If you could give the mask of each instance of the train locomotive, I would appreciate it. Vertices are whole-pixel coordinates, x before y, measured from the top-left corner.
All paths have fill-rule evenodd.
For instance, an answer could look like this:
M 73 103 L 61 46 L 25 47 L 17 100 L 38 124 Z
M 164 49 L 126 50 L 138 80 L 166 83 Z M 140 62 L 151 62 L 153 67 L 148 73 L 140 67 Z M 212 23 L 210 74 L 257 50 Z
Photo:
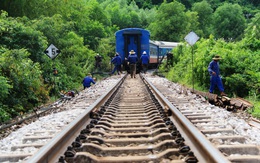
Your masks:
M 165 55 L 180 43 L 175 42 L 155 41 L 150 40 L 150 32 L 147 30 L 140 28 L 126 28 L 120 30 L 115 33 L 116 43 L 116 51 L 121 57 L 124 70 L 129 70 L 129 68 L 127 64 L 127 60 L 126 60 L 128 56 L 130 51 L 133 50 L 135 51 L 139 59 L 138 63 L 137 64 L 137 73 L 141 71 L 141 63 L 140 58 L 144 51 L 146 52 L 146 53 L 149 57 L 149 68 L 156 68 L 163 58 L 165 58 Z

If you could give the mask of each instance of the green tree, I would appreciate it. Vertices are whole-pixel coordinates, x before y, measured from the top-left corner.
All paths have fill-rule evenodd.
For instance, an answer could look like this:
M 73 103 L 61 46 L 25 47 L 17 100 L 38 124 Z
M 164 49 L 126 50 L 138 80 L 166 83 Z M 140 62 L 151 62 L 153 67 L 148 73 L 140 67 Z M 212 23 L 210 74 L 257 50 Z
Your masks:
M 248 62 L 244 63 L 246 64 L 247 71 L 246 72 L 248 76 L 250 76 L 246 81 L 247 85 L 252 89 L 250 90 L 252 94 L 255 94 L 259 99 L 260 93 L 260 53 L 259 49 L 260 45 L 260 13 L 257 13 L 250 23 L 245 31 L 245 35 L 244 39 L 240 42 L 241 44 L 241 48 L 246 49 L 248 49 L 248 57 L 244 59 Z
M 241 39 L 243 33 L 245 28 L 245 20 L 241 7 L 237 4 L 224 3 L 222 6 L 218 7 L 214 14 L 214 26 L 215 36 L 218 38 L 223 38 L 226 40 L 236 40 Z
M 155 21 L 150 24 L 148 28 L 151 32 L 152 39 L 156 38 L 156 40 L 173 41 L 181 41 L 189 31 L 190 30 L 186 28 L 189 26 L 188 17 L 184 11 L 185 9 L 184 5 L 176 1 L 169 3 L 163 3 L 159 8 L 156 17 Z
M 192 11 L 197 12 L 198 14 L 198 21 L 199 23 L 198 28 L 201 29 L 201 32 L 198 32 L 198 36 L 199 35 L 202 37 L 209 37 L 210 33 L 211 35 L 212 27 L 212 22 L 213 10 L 210 5 L 206 0 L 203 0 L 203 1 L 195 3 L 194 3 L 192 7 Z
M 105 38 L 101 40 L 99 46 L 98 45 L 98 50 L 99 54 L 101 54 L 103 59 L 102 60 L 102 68 L 103 70 L 109 72 L 107 71 L 111 71 L 111 66 L 114 66 L 110 64 L 111 58 L 112 57 L 114 57 L 115 53 L 115 39 L 114 35 L 108 38 Z
M 170 80 L 184 84 L 191 87 L 192 83 L 192 75 L 194 75 L 195 90 L 196 89 L 208 91 L 209 85 L 209 76 L 207 68 L 209 63 L 212 59 L 215 54 L 220 55 L 222 59 L 220 62 L 220 69 L 224 84 L 225 90 L 230 96 L 234 96 L 245 97 L 252 93 L 256 94 L 257 97 L 259 97 L 259 93 L 260 87 L 259 83 L 260 79 L 260 56 L 259 51 L 252 51 L 244 46 L 244 41 L 236 42 L 227 42 L 222 39 L 215 40 L 213 35 L 209 37 L 211 38 L 207 39 L 202 38 L 193 46 L 194 50 L 194 60 L 193 71 L 191 65 L 191 47 L 186 45 L 175 48 L 173 52 L 176 59 L 174 66 L 169 72 L 167 76 Z
M 245 31 L 245 39 L 244 37 L 243 42 L 245 46 L 253 51 L 258 51 L 260 46 L 260 13 L 259 13 L 257 14 L 256 14 L 254 18 L 253 18 L 251 23 L 248 26 Z
M 15 17 L 21 17 L 25 16 L 29 18 L 30 19 L 36 19 L 42 16 L 45 16 L 50 17 L 56 14 L 60 14 L 64 16 L 69 15 L 74 11 L 77 10 L 81 10 L 83 6 L 87 5 L 85 0 L 75 0 L 71 1 L 67 0 L 60 1 L 60 0 L 17 0 L 10 1 L 0 0 L 1 5 L 0 9 L 4 10 L 8 12 L 10 16 Z M 4 1 L 3 4 L 1 1 Z
M 56 46 L 60 45 L 59 44 L 59 39 L 70 31 L 74 29 L 74 27 L 73 22 L 67 21 L 65 21 L 61 15 L 57 14 L 50 17 L 43 17 L 43 16 L 38 19 L 28 22 L 27 23 L 26 25 L 29 26 L 33 27 L 34 29 L 41 32 L 45 36 L 48 43 L 49 44 L 53 44 Z M 47 44 L 46 43 L 45 48 L 47 48 Z M 42 51 L 43 52 L 45 49 Z
M 1 2 L 2 9 L 6 11 L 13 17 L 21 17 L 25 16 L 31 19 L 34 19 L 40 17 L 41 15 L 50 16 L 55 14 L 59 11 L 59 7 L 56 6 L 61 6 L 63 3 L 63 1 L 55 1 L 37 0 L 15 0 L 13 1 L 6 1 L 2 3 Z M 3 7 L 2 5 L 3 3 Z
M 0 47 L 1 45 L 9 49 L 17 49 L 24 48 L 28 49 L 28 50 L 31 55 L 28 57 L 31 59 L 35 62 L 38 62 L 43 63 L 44 61 L 43 55 L 44 47 L 47 44 L 46 39 L 42 34 L 42 33 L 28 26 L 24 25 L 23 21 L 25 21 L 25 19 L 22 20 L 17 18 L 7 17 L 7 13 L 6 12 L 2 12 L 0 18 L 0 23 L 1 25 L 0 32 L 1 38 L 0 43 Z
M 5 76 L 8 81 L 10 86 L 9 89 L 9 93 L 7 97 L 2 101 L 4 105 L 8 106 L 9 110 L 7 111 L 10 115 L 14 116 L 20 112 L 25 112 L 32 108 L 41 104 L 48 100 L 48 91 L 44 87 L 40 67 L 38 63 L 34 63 L 27 57 L 30 55 L 27 50 L 23 49 L 15 50 L 10 50 L 2 48 L 1 51 L 2 52 L 0 60 L 1 68 L 1 72 L 0 76 Z
M 153 9 L 140 9 L 139 15 L 141 23 L 141 27 L 145 29 L 150 25 L 148 24 L 150 24 L 156 20 L 156 15 L 157 11 L 156 8 L 151 8 Z
M 46 62 L 41 64 L 43 72 L 43 76 L 47 85 L 50 90 L 51 95 L 57 94 L 57 92 L 63 90 L 68 91 L 68 90 L 77 88 L 81 82 L 81 78 L 83 78 L 87 73 L 91 71 L 92 66 L 94 52 L 85 46 L 84 41 L 84 37 L 81 37 L 75 32 L 72 29 L 76 28 L 73 22 L 64 20 L 61 15 L 55 15 L 52 17 L 42 17 L 41 19 L 33 20 L 32 27 L 42 32 L 47 38 L 49 44 L 54 44 L 57 48 L 61 50 L 61 53 L 53 60 L 44 55 L 47 60 Z M 56 68 L 58 71 L 58 75 L 54 76 L 52 72 L 53 68 Z M 82 30 L 78 29 L 78 34 Z M 85 71 L 86 68 L 89 71 Z M 85 65 L 87 63 L 90 65 Z
M 117 1 L 108 0 L 101 4 L 106 11 L 110 16 L 112 24 L 113 25 L 115 25 L 119 27 L 119 29 L 125 28 L 136 27 L 141 27 L 142 22 L 139 14 L 139 9 L 135 2 L 133 1 L 128 5 L 126 1 L 123 0 Z
M 3 122 L 9 119 L 11 116 L 7 111 L 8 106 L 6 105 L 5 101 L 9 94 L 9 91 L 12 87 L 9 83 L 6 77 L 0 75 L 0 86 L 1 84 L 0 91 L 0 122 Z M 1 71 L 0 74 L 2 74 Z
M 68 87 L 71 85 L 71 86 L 76 87 L 76 84 L 72 84 L 75 83 L 81 82 L 82 78 L 88 73 L 84 69 L 84 65 L 85 67 L 87 62 L 87 68 L 93 68 L 94 62 L 94 57 L 95 53 L 91 50 L 84 46 L 84 42 L 83 38 L 78 36 L 75 32 L 70 32 L 64 36 L 61 40 L 61 48 L 63 49 L 63 53 L 57 58 L 59 61 L 63 66 L 59 68 L 63 69 L 62 70 L 63 76 L 68 76 L 69 81 L 64 81 L 64 85 Z
M 58 80 L 62 74 L 64 74 L 63 78 L 61 78 L 68 81 L 72 81 L 66 78 L 69 78 L 64 73 L 64 72 L 66 72 L 66 67 L 63 63 L 64 60 L 62 60 L 66 51 L 64 48 L 62 40 L 74 27 L 73 23 L 68 21 L 64 20 L 61 15 L 55 14 L 57 15 L 55 15 L 51 17 L 41 17 L 38 19 L 32 20 L 34 21 L 27 22 L 27 25 L 29 25 L 36 30 L 41 32 L 46 38 L 47 42 L 49 43 L 44 46 L 44 50 L 42 50 L 42 56 L 45 60 L 45 62 L 41 63 L 42 75 L 45 80 L 44 81 L 46 85 L 45 85 L 50 91 L 50 95 L 58 94 L 57 93 L 59 87 L 63 89 L 67 87 L 72 83 L 70 82 L 62 82 L 58 84 L 57 83 L 61 80 Z M 56 60 L 51 60 L 47 55 L 43 53 L 44 51 L 50 44 L 52 44 L 56 46 L 62 52 L 54 59 Z M 58 76 L 53 76 L 53 68 L 59 69 L 58 70 Z M 66 45 L 71 46 L 72 46 L 71 40 L 67 40 L 68 44 Z M 74 56 L 71 53 L 70 56 Z M 64 70 L 65 67 L 65 71 Z
M 101 21 L 104 23 L 99 22 L 99 19 L 99 18 L 100 17 L 95 17 L 96 11 L 87 9 L 92 7 L 90 3 L 88 7 L 86 7 L 86 6 L 80 10 L 75 10 L 66 20 L 74 23 L 74 28 L 76 33 L 84 38 L 84 44 L 89 46 L 90 49 L 97 50 L 96 48 L 97 48 L 100 39 L 106 37 L 107 35 L 104 24 L 102 24 L 107 22 L 104 20 Z M 98 20 L 96 20 L 94 19 L 97 18 Z
M 88 16 L 91 20 L 98 21 L 100 23 L 101 23 L 105 26 L 110 26 L 111 24 L 110 18 L 108 17 L 109 15 L 100 5 L 96 0 L 89 0 L 88 5 L 86 7 L 87 12 L 88 10 L 88 15 L 90 16 Z
M 186 35 L 189 31 L 193 31 L 198 34 L 202 33 L 201 32 L 201 29 L 198 28 L 199 24 L 198 19 L 198 13 L 196 12 L 187 11 L 186 14 L 188 19 L 187 20 L 188 23 L 186 27 L 187 28 L 187 32 Z
M 9 84 L 7 79 L 3 76 L 0 76 L 0 85 L 1 83 L 0 91 L 0 95 L 1 103 L 3 103 L 3 99 L 4 99 L 8 96 L 9 92 L 9 89 L 12 88 L 10 84 Z

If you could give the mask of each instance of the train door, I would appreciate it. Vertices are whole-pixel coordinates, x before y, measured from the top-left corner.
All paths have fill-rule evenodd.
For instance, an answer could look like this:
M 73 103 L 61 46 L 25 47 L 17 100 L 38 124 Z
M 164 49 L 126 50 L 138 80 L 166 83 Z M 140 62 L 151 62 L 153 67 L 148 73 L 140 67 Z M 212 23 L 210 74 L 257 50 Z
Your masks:
M 133 50 L 136 52 L 138 52 L 137 49 L 137 42 L 138 38 L 137 35 L 133 35 L 133 36 L 128 37 L 128 51 Z
M 138 35 L 126 35 L 125 38 L 125 53 L 126 55 L 124 56 L 128 57 L 130 51 L 133 50 L 134 50 L 139 57 L 140 53 L 139 55 L 140 47 L 140 40 Z
M 135 51 L 137 56 L 138 56 L 139 59 L 140 57 L 141 46 L 140 37 L 142 35 L 138 34 L 126 34 L 125 37 L 125 48 L 124 46 L 125 55 L 126 59 L 128 56 L 130 51 L 133 50 Z M 140 66 L 138 62 L 137 67 L 137 72 L 139 72 Z M 126 66 L 127 71 L 130 69 L 128 68 L 130 67 Z

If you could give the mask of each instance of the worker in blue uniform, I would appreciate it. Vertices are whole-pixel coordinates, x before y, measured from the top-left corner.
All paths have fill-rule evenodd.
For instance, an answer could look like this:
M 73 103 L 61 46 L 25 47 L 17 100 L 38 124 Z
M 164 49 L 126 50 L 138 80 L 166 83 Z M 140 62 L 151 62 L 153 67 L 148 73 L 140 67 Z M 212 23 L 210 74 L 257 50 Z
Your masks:
M 221 75 L 220 77 L 219 62 L 220 58 L 221 60 L 220 56 L 216 55 L 211 62 L 210 62 L 208 67 L 208 71 L 210 75 L 210 87 L 209 92 L 211 93 L 215 92 L 214 91 L 216 85 L 221 93 L 220 95 L 222 96 L 226 96 L 226 94 L 224 92 L 224 88 L 222 82 Z
M 149 61 L 149 57 L 146 52 L 147 51 L 144 51 L 140 58 L 142 62 L 142 68 L 144 73 L 146 74 L 148 66 Z
M 95 82 L 92 77 L 90 73 L 83 79 L 82 83 L 83 85 L 84 90 L 85 88 L 89 88 L 91 85 L 91 83 L 95 84 Z
M 115 64 L 114 65 L 114 68 L 112 72 L 111 71 L 111 75 L 115 73 L 116 70 L 118 75 L 119 75 L 121 70 L 121 62 L 122 64 L 121 57 L 120 58 L 119 53 L 116 53 L 115 56 L 111 61 L 111 63 Z
M 128 63 L 129 63 L 130 71 L 131 78 L 136 78 L 136 64 L 138 60 L 137 54 L 136 56 L 134 49 L 133 51 L 132 49 L 129 53 L 129 55 L 127 59 Z

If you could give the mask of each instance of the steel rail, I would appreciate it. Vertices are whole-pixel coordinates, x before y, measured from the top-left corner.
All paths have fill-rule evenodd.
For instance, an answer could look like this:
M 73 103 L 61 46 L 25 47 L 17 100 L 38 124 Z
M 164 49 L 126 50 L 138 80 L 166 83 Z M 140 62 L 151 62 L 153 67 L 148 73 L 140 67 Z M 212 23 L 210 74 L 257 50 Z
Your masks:
M 21 119 L 14 122 L 8 123 L 3 123 L 3 125 L 1 125 L 0 130 L 1 131 L 5 129 L 10 128 L 12 126 L 23 123 L 24 121 L 29 120 L 36 117 L 39 117 L 52 109 L 53 109 L 52 106 L 47 106 L 49 107 L 44 108 L 45 110 L 38 113 L 35 113 L 32 115 L 27 116 Z
M 148 81 L 148 80 L 145 76 L 141 75 L 140 75 L 148 85 L 150 88 L 155 94 L 158 99 L 162 104 L 165 108 L 170 109 L 172 113 L 173 121 L 176 127 L 177 127 L 181 134 L 185 139 L 185 143 L 190 146 L 191 149 L 200 162 L 209 163 L 230 163 L 230 162 L 219 150 L 215 148 L 205 136 L 183 115 L 182 114 L 176 107 L 172 105 L 172 103 L 167 100 L 156 88 L 152 83 Z
M 62 131 L 55 136 L 48 144 L 44 146 L 36 153 L 30 158 L 25 162 L 32 163 L 45 163 L 58 162 L 60 156 L 62 156 L 67 149 L 75 139 L 80 132 L 80 131 L 90 122 L 86 120 L 89 119 L 89 115 L 92 110 L 96 108 L 98 108 L 103 105 L 106 100 L 112 95 L 123 82 L 127 75 L 126 73 L 125 76 L 121 79 L 109 90 L 102 96 L 97 100 L 84 112 L 76 119 L 72 122 Z

